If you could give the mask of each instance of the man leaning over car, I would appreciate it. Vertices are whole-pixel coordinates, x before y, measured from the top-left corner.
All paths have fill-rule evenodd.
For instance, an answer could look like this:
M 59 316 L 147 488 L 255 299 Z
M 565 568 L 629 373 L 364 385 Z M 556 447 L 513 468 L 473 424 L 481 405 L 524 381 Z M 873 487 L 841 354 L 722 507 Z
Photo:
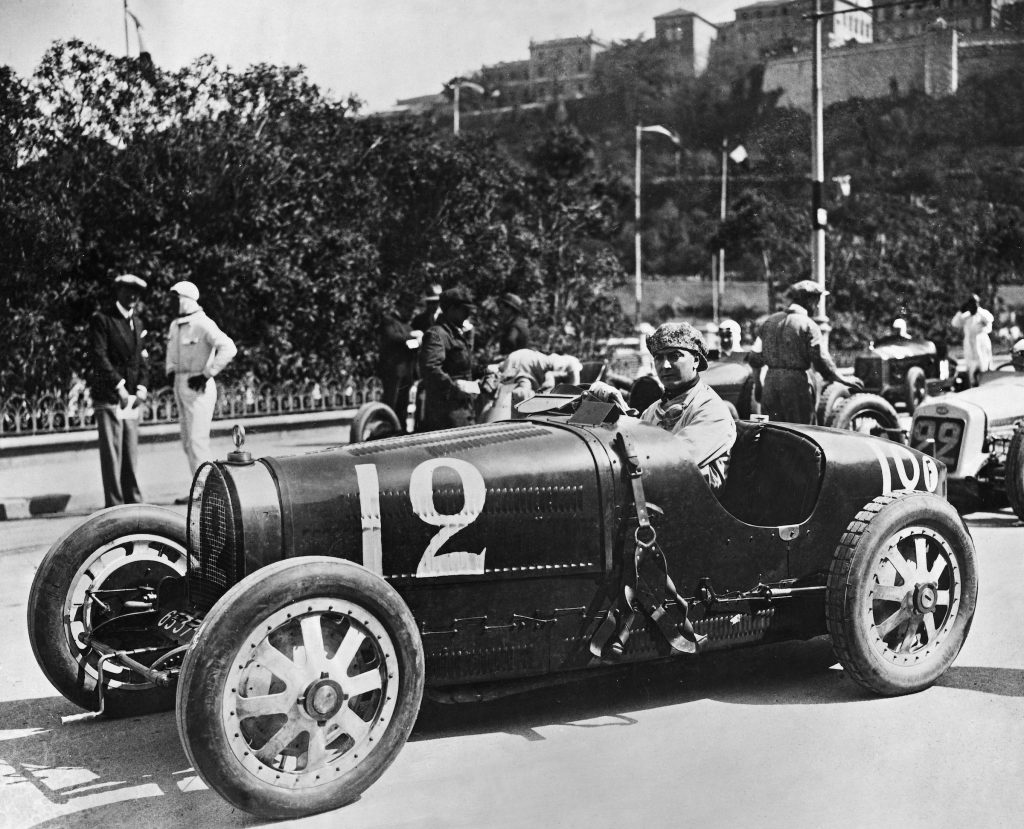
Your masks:
M 699 377 L 699 373 L 708 367 L 707 348 L 699 332 L 690 323 L 663 323 L 647 339 L 648 349 L 654 358 L 656 370 L 665 390 L 661 398 L 650 405 L 640 416 L 642 422 L 661 427 L 686 442 L 690 455 L 713 490 L 717 492 L 725 483 L 731 449 L 736 437 L 735 422 L 727 406 L 717 393 Z M 617 403 L 624 409 L 628 408 L 619 390 L 597 380 L 588 391 L 598 399 Z

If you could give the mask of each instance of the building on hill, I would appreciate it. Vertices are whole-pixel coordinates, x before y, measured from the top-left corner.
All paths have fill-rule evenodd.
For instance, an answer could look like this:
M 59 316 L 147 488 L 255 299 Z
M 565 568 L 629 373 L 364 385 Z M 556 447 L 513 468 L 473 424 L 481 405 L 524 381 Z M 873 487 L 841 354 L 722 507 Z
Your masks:
M 930 25 L 941 19 L 950 27 L 964 33 L 991 31 L 999 26 L 1001 8 L 1010 4 L 1012 0 L 929 0 L 928 2 L 910 3 L 873 9 L 875 41 L 890 41 L 922 35 Z
M 537 101 L 585 97 L 589 91 L 596 56 L 606 49 L 606 45 L 590 34 L 584 37 L 572 37 L 539 42 L 530 41 L 529 82 L 533 99 Z
M 718 33 L 718 27 L 697 14 L 680 8 L 655 17 L 655 41 L 658 46 L 671 51 L 677 71 L 683 76 L 694 77 L 703 73 L 707 66 L 710 53 Z
M 528 103 L 534 100 L 530 76 L 530 60 L 525 60 L 503 62 L 482 67 L 475 79 L 491 94 L 496 90 L 499 94 L 496 103 L 503 107 Z
M 805 16 L 812 8 L 809 0 L 765 0 L 737 8 L 734 24 L 725 29 L 720 29 L 718 41 L 755 56 L 809 48 L 813 40 L 813 26 Z M 824 48 L 835 48 L 851 42 L 870 43 L 873 39 L 873 23 L 870 11 L 863 9 L 853 0 L 822 0 L 822 12 L 842 12 L 822 18 L 822 35 Z

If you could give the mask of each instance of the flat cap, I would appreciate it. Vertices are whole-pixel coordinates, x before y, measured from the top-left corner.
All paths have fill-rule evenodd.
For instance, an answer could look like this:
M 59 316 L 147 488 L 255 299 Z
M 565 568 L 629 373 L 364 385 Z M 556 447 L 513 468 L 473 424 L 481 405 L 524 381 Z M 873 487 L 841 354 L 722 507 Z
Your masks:
M 513 309 L 518 313 L 522 312 L 524 307 L 524 303 L 522 299 L 514 293 L 508 292 L 502 295 L 499 299 L 499 302 Z
M 459 285 L 443 291 L 440 296 L 440 307 L 444 310 L 458 306 L 464 306 L 475 311 L 476 305 L 473 296 L 467 287 Z
M 830 292 L 822 288 L 816 281 L 809 279 L 805 279 L 792 284 L 788 289 L 788 293 L 792 295 L 796 294 L 811 295 L 817 296 L 822 295 L 828 295 Z
M 708 354 L 706 345 L 699 331 L 692 325 L 686 322 L 670 322 L 660 325 L 652 334 L 647 337 L 647 346 L 652 355 L 675 349 L 682 349 L 694 353 L 698 359 L 698 372 L 708 367 Z
M 129 273 L 117 275 L 114 280 L 115 285 L 130 287 L 140 290 L 145 290 L 148 286 L 146 281 L 140 277 Z
M 182 297 L 196 301 L 199 299 L 199 291 L 197 286 L 193 283 L 189 281 L 180 281 L 171 286 L 170 291 L 177 294 Z

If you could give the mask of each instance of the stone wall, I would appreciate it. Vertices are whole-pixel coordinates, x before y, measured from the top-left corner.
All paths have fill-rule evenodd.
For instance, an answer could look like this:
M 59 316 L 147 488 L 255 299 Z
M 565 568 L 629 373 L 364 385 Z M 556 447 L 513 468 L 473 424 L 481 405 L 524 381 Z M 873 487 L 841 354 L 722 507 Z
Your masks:
M 859 44 L 825 51 L 822 58 L 822 93 L 824 106 L 852 98 L 877 98 L 895 94 L 903 95 L 914 90 L 937 96 L 954 93 L 958 85 L 957 33 L 951 29 L 932 30 L 921 37 L 903 41 L 872 44 Z M 812 103 L 812 53 L 804 52 L 789 57 L 770 59 L 766 66 L 763 87 L 766 91 L 784 90 L 778 105 L 794 107 L 810 111 Z

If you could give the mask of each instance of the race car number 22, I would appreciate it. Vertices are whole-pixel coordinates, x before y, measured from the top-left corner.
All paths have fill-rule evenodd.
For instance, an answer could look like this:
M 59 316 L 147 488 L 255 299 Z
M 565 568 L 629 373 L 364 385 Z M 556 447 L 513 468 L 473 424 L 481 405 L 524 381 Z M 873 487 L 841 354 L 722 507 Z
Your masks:
M 422 554 L 415 573 L 416 577 L 429 577 L 484 574 L 486 547 L 478 552 L 461 551 L 439 552 L 447 541 L 476 520 L 482 512 L 486 496 L 486 487 L 482 474 L 471 463 L 455 458 L 437 458 L 422 462 L 411 473 L 408 492 L 413 511 L 423 522 L 438 528 Z M 374 573 L 383 574 L 382 531 L 378 470 L 375 464 L 355 465 L 360 502 L 363 565 Z M 463 494 L 463 505 L 460 512 L 449 514 L 439 512 L 435 506 L 433 478 L 435 470 L 446 467 L 460 478 Z

